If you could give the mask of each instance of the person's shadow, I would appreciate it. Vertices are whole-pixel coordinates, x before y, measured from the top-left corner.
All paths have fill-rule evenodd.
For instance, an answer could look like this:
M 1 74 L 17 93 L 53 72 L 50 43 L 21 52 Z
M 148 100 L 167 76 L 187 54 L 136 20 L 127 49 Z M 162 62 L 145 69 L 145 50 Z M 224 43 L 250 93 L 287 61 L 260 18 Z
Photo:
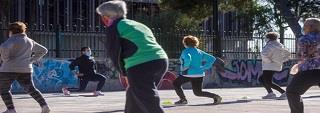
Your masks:
M 252 101 L 254 100 L 237 100 L 233 101 L 229 101 L 223 102 L 219 104 L 207 103 L 203 104 L 199 104 L 187 105 L 188 106 L 208 106 L 219 105 L 234 104 L 243 103 L 247 103 Z
M 219 105 L 234 104 L 243 103 L 247 103 L 255 100 L 253 99 L 249 99 L 245 100 L 241 100 L 229 101 L 223 102 L 220 104 L 207 103 L 201 104 L 196 104 L 182 105 L 177 105 L 163 106 L 163 108 L 169 108 L 183 106 L 210 106 Z
M 114 110 L 112 111 L 97 112 L 93 112 L 96 113 L 115 113 L 119 112 L 123 113 L 125 111 L 123 110 Z
M 320 98 L 320 95 L 315 95 L 317 96 L 314 96 L 302 97 L 303 99 L 316 98 Z

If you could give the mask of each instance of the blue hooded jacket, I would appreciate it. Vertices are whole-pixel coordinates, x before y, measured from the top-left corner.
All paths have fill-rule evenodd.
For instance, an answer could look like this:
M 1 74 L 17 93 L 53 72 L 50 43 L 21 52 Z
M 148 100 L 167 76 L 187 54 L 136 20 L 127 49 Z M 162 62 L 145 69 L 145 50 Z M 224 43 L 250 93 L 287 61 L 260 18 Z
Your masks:
M 180 57 L 181 65 L 181 72 L 180 74 L 187 77 L 201 77 L 205 76 L 205 70 L 207 70 L 211 68 L 216 59 L 215 57 L 199 49 L 192 47 L 188 47 L 182 51 L 182 53 Z

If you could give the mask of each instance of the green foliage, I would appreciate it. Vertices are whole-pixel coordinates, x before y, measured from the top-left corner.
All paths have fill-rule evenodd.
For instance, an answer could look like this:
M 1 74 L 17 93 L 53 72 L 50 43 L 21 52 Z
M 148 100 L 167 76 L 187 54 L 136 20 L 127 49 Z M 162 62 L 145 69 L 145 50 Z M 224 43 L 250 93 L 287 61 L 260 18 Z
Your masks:
M 190 17 L 192 17 L 196 19 L 203 19 L 207 17 L 209 16 L 207 15 L 212 15 L 213 10 L 212 3 L 214 1 L 210 0 L 162 0 L 161 5 L 162 9 L 168 10 L 167 9 L 171 10 L 175 10 L 180 12 L 184 14 L 186 14 Z
M 199 29 L 199 25 L 201 22 L 201 21 L 195 18 L 187 16 L 187 14 L 184 14 L 178 11 L 172 10 L 161 10 L 159 14 L 156 16 L 150 17 L 152 16 L 147 15 L 144 13 L 137 14 L 134 19 L 143 23 L 152 28 L 159 28 L 163 31 L 171 31 L 175 29 Z
M 260 1 L 254 0 L 223 0 L 219 5 L 220 12 L 221 11 L 225 13 L 228 12 L 236 12 L 237 16 L 238 19 L 243 18 L 247 18 L 245 19 L 249 21 L 250 28 L 245 31 L 252 31 L 257 30 L 258 32 L 261 31 L 265 32 L 266 31 L 270 31 L 272 28 L 273 27 L 269 24 L 272 19 L 272 12 L 271 7 L 270 7 L 267 5 L 262 5 L 258 3 Z
M 311 17 L 320 17 L 320 12 L 319 14 L 320 8 L 320 1 L 316 0 L 288 0 L 289 3 L 288 6 L 290 9 L 296 16 L 299 20 L 301 19 L 305 19 Z M 275 4 L 274 0 L 267 0 L 268 3 L 272 5 L 273 9 L 272 14 L 275 20 L 274 20 L 276 25 L 279 26 L 287 27 L 289 26 L 285 26 L 285 22 L 286 23 L 284 19 L 282 19 L 279 9 L 276 9 L 274 5 L 276 5 Z
M 296 16 L 302 19 L 305 19 L 311 17 L 320 17 L 320 12 L 319 14 L 320 8 L 320 1 L 318 0 L 289 0 L 289 6 L 290 6 L 292 11 L 294 12 Z
M 220 4 L 219 3 L 219 8 L 220 10 L 225 12 L 236 11 L 244 12 L 252 10 L 252 6 L 253 8 L 255 4 L 255 1 L 249 0 L 222 0 Z
M 288 27 L 285 21 L 281 15 L 279 10 L 274 7 L 275 3 L 274 0 L 220 0 L 219 6 L 219 10 L 225 13 L 230 12 L 236 12 L 238 19 L 245 18 L 251 23 L 249 23 L 250 27 L 246 31 L 252 31 L 256 30 L 265 32 L 268 31 L 274 31 L 275 28 L 279 28 L 283 29 Z M 186 15 L 181 16 L 180 20 L 185 18 L 181 18 L 186 17 L 193 18 L 196 20 L 203 20 L 211 15 L 213 9 L 212 5 L 213 1 L 211 0 L 162 0 L 161 5 L 163 9 L 176 11 Z M 289 4 L 288 5 L 291 9 L 299 19 L 304 19 L 310 17 L 320 17 L 320 0 L 288 0 Z M 188 26 L 188 25 L 184 23 L 184 26 Z M 181 24 L 181 21 L 176 23 Z M 186 23 L 188 21 L 184 20 Z

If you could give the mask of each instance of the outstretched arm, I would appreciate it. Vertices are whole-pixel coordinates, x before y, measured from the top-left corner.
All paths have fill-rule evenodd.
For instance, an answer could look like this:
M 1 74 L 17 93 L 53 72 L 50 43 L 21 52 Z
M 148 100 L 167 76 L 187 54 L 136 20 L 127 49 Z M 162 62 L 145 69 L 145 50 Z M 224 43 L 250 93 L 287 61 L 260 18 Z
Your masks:
M 45 55 L 47 54 L 48 50 L 43 46 L 34 41 L 33 40 L 34 47 L 32 49 L 33 54 L 31 58 L 31 61 L 34 62 L 38 61 L 39 60 Z

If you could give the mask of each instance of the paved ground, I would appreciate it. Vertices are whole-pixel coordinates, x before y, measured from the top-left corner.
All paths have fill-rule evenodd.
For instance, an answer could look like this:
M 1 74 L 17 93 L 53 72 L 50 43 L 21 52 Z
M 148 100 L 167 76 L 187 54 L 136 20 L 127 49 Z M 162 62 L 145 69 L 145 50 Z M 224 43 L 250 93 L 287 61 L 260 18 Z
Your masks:
M 166 113 L 289 113 L 288 105 L 286 100 L 263 100 L 259 98 L 266 93 L 263 88 L 233 88 L 231 89 L 206 89 L 207 91 L 214 92 L 220 95 L 224 98 L 223 103 L 219 105 L 209 105 L 212 101 L 211 99 L 199 97 L 194 96 L 191 90 L 185 91 L 188 98 L 190 104 L 186 106 L 166 107 L 164 108 Z M 53 93 L 47 94 L 43 94 L 50 105 L 53 113 L 123 113 L 124 104 L 125 100 L 125 94 L 124 90 L 119 92 L 105 92 L 106 96 L 93 97 L 89 97 L 90 93 L 73 94 L 73 96 L 69 97 L 64 97 L 59 94 Z M 30 98 L 30 96 L 23 94 L 14 95 L 14 100 L 18 113 L 39 113 L 40 109 L 34 100 Z M 320 113 L 320 88 L 316 87 L 312 87 L 304 96 L 305 109 L 305 113 Z M 176 101 L 178 98 L 173 90 L 163 90 L 159 92 L 163 101 L 166 100 Z M 4 111 L 5 107 L 1 99 L 0 102 L 0 111 Z M 241 99 L 245 96 L 249 98 L 246 100 Z

